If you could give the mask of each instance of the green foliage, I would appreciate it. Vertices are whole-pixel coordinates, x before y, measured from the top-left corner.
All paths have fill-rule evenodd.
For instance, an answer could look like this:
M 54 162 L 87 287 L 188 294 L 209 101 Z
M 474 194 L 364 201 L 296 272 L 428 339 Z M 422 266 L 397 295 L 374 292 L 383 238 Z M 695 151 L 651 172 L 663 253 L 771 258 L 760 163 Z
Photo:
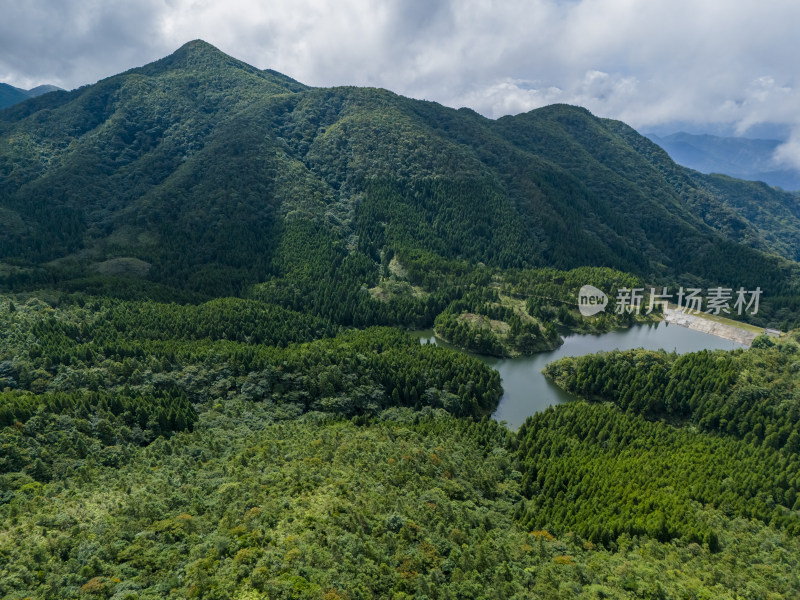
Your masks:
M 756 337 L 752 342 L 751 347 L 758 349 L 763 349 L 773 347 L 775 344 L 768 335 L 763 334 Z
M 503 304 L 497 291 L 492 288 L 469 292 L 459 299 L 452 302 L 434 321 L 437 334 L 457 345 L 482 354 L 502 356 L 525 354 L 551 349 L 560 345 L 562 341 L 553 322 L 543 324 L 522 311 Z
M 742 183 L 711 181 L 679 167 L 625 125 L 597 119 L 580 108 L 557 106 L 495 121 L 369 88 L 311 89 L 272 71 L 260 71 L 195 40 L 165 59 L 75 91 L 47 94 L 0 112 L 0 283 L 13 292 L 0 298 L 0 596 L 11 598 L 304 598 L 770 598 L 796 595 L 798 582 L 800 369 L 796 340 L 758 341 L 749 352 L 676 355 L 639 351 L 563 360 L 547 368 L 548 375 L 571 392 L 616 406 L 570 403 L 535 416 L 515 435 L 489 419 L 502 392 L 498 373 L 468 355 L 420 343 L 408 333 L 375 325 L 432 326 L 462 346 L 503 356 L 557 345 L 557 326 L 596 332 L 637 321 L 633 315 L 577 316 L 576 290 L 588 283 L 610 292 L 651 282 L 761 287 L 765 296 L 756 320 L 784 327 L 798 320 L 797 265 L 768 253 L 793 258 L 796 233 L 782 195 L 760 189 L 756 211 Z M 780 240 L 763 230 L 779 222 Z
M 40 393 L 83 390 L 143 394 L 177 390 L 196 403 L 217 401 L 232 397 L 264 402 L 275 407 L 276 414 L 290 415 L 315 410 L 347 415 L 371 414 L 393 405 L 442 407 L 458 416 L 480 416 L 493 412 L 501 392 L 499 375 L 476 359 L 435 346 L 421 346 L 414 337 L 393 329 L 375 328 L 314 340 L 323 335 L 331 336 L 340 330 L 317 318 L 251 300 L 229 299 L 212 301 L 199 306 L 89 299 L 78 305 L 66 305 L 55 310 L 33 299 L 16 311 L 4 313 L 8 341 L 1 353 L 0 384 Z
M 0 506 L 1 595 L 16 598 L 136 597 L 142 600 L 167 597 L 228 599 L 257 597 L 313 599 L 388 597 L 473 598 L 543 597 L 564 600 L 575 598 L 681 596 L 724 598 L 790 596 L 799 584 L 794 567 L 798 541 L 779 530 L 709 513 L 709 536 L 718 529 L 719 551 L 713 554 L 708 546 L 621 536 L 613 553 L 572 534 L 556 538 L 546 531 L 522 529 L 513 519 L 523 486 L 514 462 L 514 437 L 491 420 L 477 422 L 395 409 L 364 425 L 309 416 L 293 421 L 268 425 L 238 418 L 235 402 L 229 416 L 213 410 L 205 414 L 196 430 L 134 450 L 123 468 L 93 464 L 65 482 L 38 483 L 20 476 L 0 476 L 5 501 Z
M 447 258 L 463 260 L 473 264 L 480 262 L 499 267 L 519 267 L 539 261 L 537 243 L 526 233 L 520 218 L 490 179 L 461 179 L 457 180 L 438 178 L 417 180 L 370 180 L 366 186 L 363 199 L 358 208 L 356 224 L 360 244 L 366 249 L 387 247 L 397 251 L 424 250 Z
M 797 440 L 800 435 L 800 397 L 796 394 L 800 384 L 800 374 L 797 343 L 791 339 L 763 349 L 754 348 L 747 352 L 704 351 L 680 356 L 665 353 L 640 350 L 604 353 L 576 358 L 564 358 L 548 365 L 544 373 L 566 390 L 592 401 L 611 401 L 623 410 L 653 418 L 664 417 L 677 422 L 688 422 L 705 431 L 728 435 L 750 442 L 797 453 Z
M 663 283 L 761 287 L 765 296 L 757 322 L 781 326 L 798 320 L 797 266 L 767 252 L 796 258 L 791 202 L 778 192 L 759 188 L 756 202 L 749 183 L 730 181 L 718 185 L 672 163 L 658 148 L 622 124 L 601 120 L 576 107 L 556 106 L 493 121 L 472 113 L 403 98 L 382 90 L 350 88 L 313 89 L 276 73 L 254 69 L 197 40 L 167 58 L 74 91 L 50 93 L 2 112 L 0 126 L 0 283 L 15 291 L 47 288 L 129 298 L 190 301 L 248 293 L 252 284 L 264 284 L 253 294 L 264 301 L 312 313 L 342 325 L 398 324 L 427 327 L 456 296 L 436 273 L 483 264 L 498 268 L 607 266 Z M 411 281 L 432 293 L 428 298 L 382 304 L 362 291 L 378 285 L 383 257 L 398 256 L 408 267 Z M 781 236 L 765 230 L 779 220 Z
M 789 594 L 797 587 L 797 450 L 800 438 L 794 430 L 781 446 L 781 428 L 766 429 L 763 443 L 682 430 L 596 406 L 566 405 L 532 418 L 517 436 L 488 418 L 501 393 L 498 373 L 467 355 L 425 344 L 396 329 L 343 330 L 326 320 L 254 300 L 220 299 L 196 306 L 75 296 L 41 299 L 0 297 L 0 524 L 0 595 L 5 597 L 276 598 L 394 597 L 473 598 L 689 595 L 727 598 Z M 795 342 L 784 341 L 774 348 L 743 353 L 697 355 L 679 374 L 699 391 L 716 389 L 702 371 L 749 356 L 749 382 L 784 400 L 795 391 Z M 456 263 L 436 263 L 454 287 L 463 276 L 489 285 L 484 272 L 459 271 Z M 477 287 L 459 297 L 490 309 L 506 296 Z M 526 274 L 515 281 L 519 290 L 537 280 L 568 296 L 558 283 Z M 647 365 L 677 359 L 656 353 Z M 619 383 L 621 388 L 638 386 L 635 376 Z M 636 367 L 645 371 L 645 357 L 633 357 Z M 506 293 L 512 281 L 494 281 Z
M 722 175 L 698 176 L 698 182 L 703 189 L 722 201 L 727 209 L 736 214 L 743 215 L 748 221 L 756 226 L 764 239 L 765 244 L 779 254 L 796 261 L 800 258 L 800 238 L 795 224 L 800 214 L 800 208 L 796 195 L 776 189 L 760 182 L 745 182 Z
M 127 460 L 136 447 L 149 444 L 160 436 L 169 436 L 177 431 L 191 430 L 197 420 L 197 412 L 184 393 L 175 392 L 152 395 L 99 394 L 86 392 L 58 393 L 39 395 L 22 392 L 0 392 L 0 436 L 4 450 L 0 463 L 0 473 L 21 473 L 39 481 L 65 478 L 92 464 L 118 466 Z
M 800 530 L 800 495 L 800 459 L 796 453 L 788 455 L 766 445 L 755 447 L 741 440 L 714 437 L 648 421 L 639 416 L 623 414 L 615 408 L 576 402 L 547 410 L 529 419 L 521 429 L 519 451 L 523 466 L 523 491 L 530 498 L 519 518 L 527 528 L 551 527 L 554 532 L 573 531 L 595 543 L 609 545 L 621 535 L 650 537 L 662 541 L 680 537 L 688 543 L 706 543 L 712 552 L 718 550 L 713 522 L 703 507 L 722 510 L 726 515 L 758 520 L 796 535 Z

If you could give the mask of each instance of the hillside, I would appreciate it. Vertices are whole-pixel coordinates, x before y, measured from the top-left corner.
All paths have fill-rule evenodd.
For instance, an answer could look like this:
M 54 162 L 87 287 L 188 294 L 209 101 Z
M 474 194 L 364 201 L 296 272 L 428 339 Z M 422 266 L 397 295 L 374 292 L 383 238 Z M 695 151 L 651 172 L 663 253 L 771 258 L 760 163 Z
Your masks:
M 106 299 L 55 306 L 31 297 L 24 304 L 4 295 L 0 299 L 0 440 L 0 595 L 11 598 L 255 598 L 263 596 L 323 600 L 365 597 L 495 598 L 698 597 L 790 597 L 797 588 L 798 513 L 797 335 L 749 350 L 685 355 L 638 351 L 565 359 L 547 368 L 558 383 L 601 403 L 570 402 L 530 418 L 517 435 L 484 416 L 498 404 L 500 376 L 478 359 L 444 348 L 420 345 L 414 337 L 386 327 L 347 332 L 320 319 L 250 300 L 225 299 L 187 306 Z
M 485 355 L 516 356 L 558 347 L 565 331 L 593 333 L 660 319 L 660 308 L 647 315 L 608 311 L 585 320 L 575 304 L 579 288 L 590 282 L 615 298 L 620 290 L 654 285 L 761 286 L 765 295 L 754 323 L 800 325 L 798 199 L 762 184 L 691 172 L 624 123 L 596 118 L 584 109 L 559 105 L 496 120 L 375 89 L 309 87 L 273 71 L 258 70 L 196 40 L 163 59 L 77 90 L 43 94 L 0 112 L 0 598 L 286 600 L 424 599 L 795 598 L 800 587 L 800 332 L 758 337 L 749 350 L 685 354 L 638 350 L 562 359 L 544 369 L 554 383 L 579 397 L 531 416 L 517 433 L 492 419 L 503 392 L 500 373 L 475 355 L 421 342 L 403 328 L 432 328 L 456 345 Z
M 793 598 L 798 588 L 800 509 L 797 334 L 749 350 L 685 355 L 638 351 L 565 359 L 547 368 L 556 381 L 593 401 L 562 404 L 530 418 L 516 435 L 485 415 L 496 408 L 501 377 L 480 360 L 445 348 L 419 344 L 415 337 L 387 327 L 348 332 L 321 319 L 251 300 L 224 299 L 193 305 L 101 299 L 60 304 L 0 295 L 0 588 L 3 598 L 247 599 L 452 598 Z
M 289 306 L 288 289 L 305 296 L 329 283 L 348 311 L 338 321 L 351 322 L 359 288 L 378 284 L 384 264 L 398 253 L 406 259 L 458 261 L 498 268 L 607 266 L 653 281 L 760 287 L 773 299 L 791 295 L 797 283 L 795 261 L 800 255 L 800 237 L 796 223 L 783 217 L 796 210 L 796 198 L 764 188 L 757 215 L 742 181 L 714 187 L 696 173 L 675 165 L 661 149 L 623 124 L 596 118 L 582 108 L 559 105 L 493 121 L 466 109 L 455 110 L 369 88 L 310 88 L 276 72 L 259 70 L 226 55 L 202 41 L 194 41 L 161 60 L 70 92 L 48 94 L 0 112 L 0 273 L 10 289 L 52 288 L 192 300 L 247 292 L 251 283 L 268 282 L 260 296 Z M 783 219 L 784 236 L 769 231 L 773 219 Z M 308 310 L 323 311 L 310 297 Z
M 0 83 L 0 109 L 10 106 L 29 98 L 27 91 L 4 83 Z
M 662 136 L 647 134 L 648 138 L 666 150 L 677 163 L 707 174 L 716 173 L 747 180 L 759 181 L 788 190 L 800 190 L 800 171 L 782 167 L 774 159 L 775 150 L 783 143 L 779 140 L 724 137 L 705 134 L 699 135 L 680 132 Z

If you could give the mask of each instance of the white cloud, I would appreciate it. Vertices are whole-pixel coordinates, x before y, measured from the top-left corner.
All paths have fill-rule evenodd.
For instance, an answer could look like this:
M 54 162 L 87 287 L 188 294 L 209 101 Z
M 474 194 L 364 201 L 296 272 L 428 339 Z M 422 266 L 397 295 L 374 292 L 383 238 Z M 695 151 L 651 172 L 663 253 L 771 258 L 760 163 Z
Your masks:
M 791 169 L 800 169 L 800 128 L 796 128 L 788 141 L 777 148 L 773 157 L 778 166 Z
M 553 87 L 539 89 L 531 87 L 524 81 L 508 79 L 468 93 L 462 99 L 462 104 L 489 116 L 494 117 L 510 114 L 516 114 L 558 102 L 562 102 L 563 90 Z

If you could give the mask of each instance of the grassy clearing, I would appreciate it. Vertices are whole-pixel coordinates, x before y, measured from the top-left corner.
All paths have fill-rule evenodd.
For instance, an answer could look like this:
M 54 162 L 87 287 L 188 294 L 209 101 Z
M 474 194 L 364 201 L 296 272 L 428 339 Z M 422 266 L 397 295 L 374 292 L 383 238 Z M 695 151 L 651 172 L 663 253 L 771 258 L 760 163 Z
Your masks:
M 458 318 L 459 320 L 464 322 L 475 328 L 482 329 L 489 329 L 497 334 L 506 335 L 510 329 L 510 325 L 504 321 L 487 318 L 486 316 L 472 313 L 463 313 Z
M 368 290 L 372 297 L 381 301 L 387 302 L 395 298 L 409 297 L 424 298 L 429 294 L 421 287 L 412 285 L 406 281 L 384 280 L 378 285 Z

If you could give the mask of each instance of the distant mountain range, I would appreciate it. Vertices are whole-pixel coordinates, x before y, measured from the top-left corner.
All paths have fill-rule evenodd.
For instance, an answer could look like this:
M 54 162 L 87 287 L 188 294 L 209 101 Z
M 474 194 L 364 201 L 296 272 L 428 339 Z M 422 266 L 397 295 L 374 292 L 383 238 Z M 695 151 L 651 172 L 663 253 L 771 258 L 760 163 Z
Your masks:
M 737 137 L 723 137 L 711 135 L 700 135 L 680 132 L 668 135 L 645 134 L 648 138 L 666 150 L 675 162 L 704 173 L 718 173 L 746 180 L 763 181 L 773 186 L 777 186 L 787 190 L 800 190 L 800 170 L 786 168 L 777 164 L 773 157 L 777 148 L 785 142 L 773 139 L 753 139 Z
M 41 85 L 28 90 L 15 87 L 5 83 L 0 83 L 0 109 L 7 108 L 30 98 L 36 97 L 49 92 L 62 89 L 52 85 Z

